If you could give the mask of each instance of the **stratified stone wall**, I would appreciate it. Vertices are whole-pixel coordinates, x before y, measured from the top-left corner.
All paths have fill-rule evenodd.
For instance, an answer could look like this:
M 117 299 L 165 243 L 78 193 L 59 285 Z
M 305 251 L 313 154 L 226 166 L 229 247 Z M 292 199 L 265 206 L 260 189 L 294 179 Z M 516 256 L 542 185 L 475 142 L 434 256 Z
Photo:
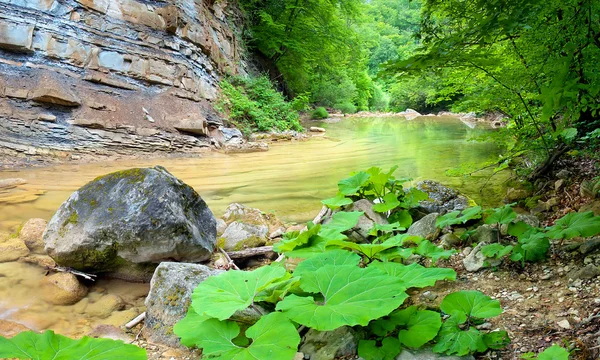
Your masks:
M 237 9 L 223 0 L 0 0 L 0 147 L 33 154 L 57 151 L 96 152 L 124 149 L 139 151 L 193 151 L 209 145 L 208 133 L 221 123 L 213 108 L 213 102 L 218 92 L 218 81 L 225 73 L 245 73 L 243 59 L 233 25 L 238 14 Z

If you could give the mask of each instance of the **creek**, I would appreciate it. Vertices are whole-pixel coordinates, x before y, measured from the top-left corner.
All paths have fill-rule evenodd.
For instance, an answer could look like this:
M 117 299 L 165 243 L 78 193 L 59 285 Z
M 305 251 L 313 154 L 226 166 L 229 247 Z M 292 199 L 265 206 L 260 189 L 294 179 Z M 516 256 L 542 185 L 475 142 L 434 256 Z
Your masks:
M 210 153 L 198 157 L 102 162 L 90 164 L 68 164 L 50 167 L 0 172 L 0 179 L 13 178 L 24 178 L 28 183 L 0 194 L 0 232 L 10 233 L 26 220 L 32 218 L 50 219 L 59 206 L 74 191 L 97 176 L 132 167 L 164 166 L 173 174 L 196 189 L 217 216 L 221 215 L 229 203 L 236 202 L 274 213 L 284 221 L 301 222 L 312 218 L 321 207 L 320 200 L 336 195 L 336 182 L 353 172 L 376 166 L 386 169 L 398 165 L 396 176 L 413 178 L 412 183 L 425 179 L 433 179 L 460 190 L 482 205 L 497 206 L 504 194 L 503 176 L 496 176 L 489 180 L 489 172 L 482 172 L 470 177 L 447 177 L 445 171 L 466 163 L 480 163 L 498 155 L 500 151 L 494 144 L 467 140 L 490 130 L 478 127 L 472 128 L 453 117 L 421 117 L 411 121 L 400 118 L 346 118 L 340 121 L 316 122 L 310 125 L 326 128 L 327 132 L 310 140 L 271 144 L 268 152 L 233 154 Z M 72 306 L 53 306 L 40 299 L 35 291 L 44 273 L 42 269 L 28 264 L 13 262 L 0 264 L 0 318 L 21 323 L 35 330 L 51 328 L 61 333 L 75 336 L 84 334 L 97 324 L 121 325 L 143 310 L 143 301 L 148 284 L 128 284 L 114 280 L 102 280 L 90 287 L 90 295 L 82 301 L 93 302 L 105 295 L 118 295 L 124 300 L 124 306 L 107 318 L 98 318 L 86 313 L 86 304 L 76 304 Z

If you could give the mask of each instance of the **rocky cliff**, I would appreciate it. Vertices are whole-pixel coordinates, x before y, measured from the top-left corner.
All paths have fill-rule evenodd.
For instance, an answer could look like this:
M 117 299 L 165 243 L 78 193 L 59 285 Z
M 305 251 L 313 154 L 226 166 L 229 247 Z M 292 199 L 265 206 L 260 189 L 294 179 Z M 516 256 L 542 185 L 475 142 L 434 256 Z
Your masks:
M 225 0 L 0 0 L 0 152 L 12 151 L 29 155 L 82 153 L 103 154 L 139 151 L 196 151 L 208 147 L 221 122 L 212 105 L 218 91 L 218 80 L 226 73 L 243 73 L 245 67 L 234 24 L 239 23 L 237 8 Z

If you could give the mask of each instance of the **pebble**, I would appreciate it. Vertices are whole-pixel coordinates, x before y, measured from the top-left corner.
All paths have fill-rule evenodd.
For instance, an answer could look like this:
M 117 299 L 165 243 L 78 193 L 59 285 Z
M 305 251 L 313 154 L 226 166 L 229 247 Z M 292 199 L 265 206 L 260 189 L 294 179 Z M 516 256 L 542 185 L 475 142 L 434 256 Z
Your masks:
M 571 326 L 568 320 L 562 320 L 558 322 L 557 321 L 557 325 L 561 328 L 566 329 L 570 329 L 571 327 Z

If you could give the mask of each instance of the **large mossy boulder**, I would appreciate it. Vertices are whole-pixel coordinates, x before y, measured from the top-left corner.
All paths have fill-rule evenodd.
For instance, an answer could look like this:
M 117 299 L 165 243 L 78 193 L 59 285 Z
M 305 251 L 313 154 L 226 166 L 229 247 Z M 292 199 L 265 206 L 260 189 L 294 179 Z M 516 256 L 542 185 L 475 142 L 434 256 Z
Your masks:
M 45 250 L 60 265 L 95 273 L 110 273 L 114 276 L 129 280 L 149 280 L 157 264 L 165 260 L 195 262 L 207 260 L 215 248 L 216 236 L 216 220 L 204 201 L 194 190 L 161 167 L 123 170 L 100 177 L 87 184 L 70 196 L 49 222 L 44 235 Z

